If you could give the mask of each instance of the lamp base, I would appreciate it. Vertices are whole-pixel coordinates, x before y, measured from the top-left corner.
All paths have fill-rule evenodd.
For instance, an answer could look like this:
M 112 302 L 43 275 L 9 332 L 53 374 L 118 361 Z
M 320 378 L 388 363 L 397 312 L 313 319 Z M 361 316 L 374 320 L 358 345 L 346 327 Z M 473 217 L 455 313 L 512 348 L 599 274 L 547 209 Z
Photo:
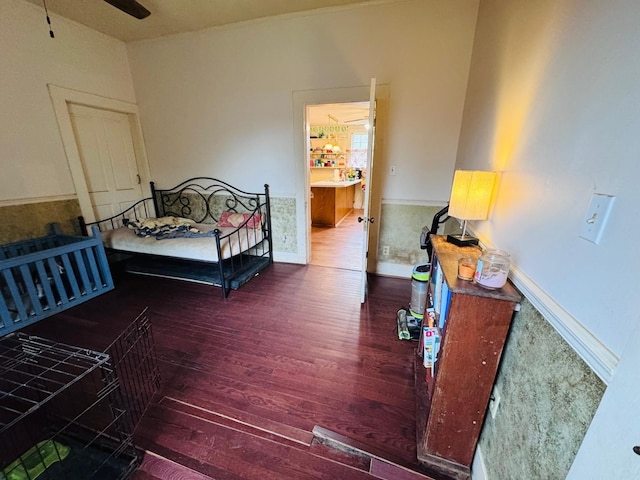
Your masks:
M 475 237 L 468 235 L 447 235 L 447 242 L 454 244 L 460 247 L 474 246 L 479 244 L 479 239 Z

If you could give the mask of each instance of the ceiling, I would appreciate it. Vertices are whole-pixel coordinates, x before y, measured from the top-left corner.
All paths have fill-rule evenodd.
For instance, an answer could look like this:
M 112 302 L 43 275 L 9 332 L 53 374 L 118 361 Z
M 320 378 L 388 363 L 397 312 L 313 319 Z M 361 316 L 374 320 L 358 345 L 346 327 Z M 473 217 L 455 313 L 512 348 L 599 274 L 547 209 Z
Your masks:
M 139 20 L 119 10 L 103 0 L 46 0 L 46 6 L 49 11 L 126 42 L 156 38 L 164 36 L 274 16 L 340 6 L 368 3 L 372 0 L 166 0 L 137 0 L 152 13 L 144 19 Z M 364 124 L 368 118 L 369 102 L 354 102 L 356 103 L 317 105 L 311 106 L 309 110 L 309 120 L 311 125 L 350 124 Z M 42 7 L 44 0 L 26 0 Z M 52 27 L 55 33 L 55 18 Z
M 102 0 L 46 0 L 46 6 L 49 11 L 72 20 L 108 35 L 126 42 L 155 38 L 173 34 L 195 31 L 210 27 L 225 25 L 280 15 L 313 10 L 323 8 L 370 2 L 361 0 L 138 0 L 141 4 L 151 12 L 150 16 L 141 20 L 136 19 Z M 42 7 L 45 0 L 27 0 Z M 52 26 L 55 33 L 55 19 Z
M 367 123 L 369 111 L 369 102 L 352 102 L 354 103 L 314 105 L 309 107 L 308 116 L 310 125 L 328 125 L 343 124 L 362 125 Z

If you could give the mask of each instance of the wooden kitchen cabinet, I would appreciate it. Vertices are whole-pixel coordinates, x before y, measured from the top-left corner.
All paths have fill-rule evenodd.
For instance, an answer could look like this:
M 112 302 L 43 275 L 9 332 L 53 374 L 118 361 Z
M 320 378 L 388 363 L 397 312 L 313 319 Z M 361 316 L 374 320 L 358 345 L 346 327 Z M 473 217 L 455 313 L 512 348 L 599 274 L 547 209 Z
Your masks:
M 470 469 L 488 405 L 500 359 L 514 311 L 521 297 L 509 281 L 502 289 L 488 290 L 471 282 L 457 279 L 457 260 L 462 257 L 479 257 L 482 251 L 477 247 L 459 247 L 447 242 L 444 236 L 432 236 L 433 250 L 429 297 L 435 311 L 436 321 L 441 327 L 441 343 L 438 359 L 432 372 L 424 367 L 420 347 L 416 359 L 417 431 L 417 446 L 418 460 L 428 468 L 455 479 L 466 480 L 470 478 Z
M 358 184 L 354 185 L 342 186 L 339 185 L 335 187 L 312 187 L 311 210 L 311 220 L 313 226 L 330 226 L 335 227 L 347 216 L 353 211 L 353 206 L 355 198 L 355 189 Z

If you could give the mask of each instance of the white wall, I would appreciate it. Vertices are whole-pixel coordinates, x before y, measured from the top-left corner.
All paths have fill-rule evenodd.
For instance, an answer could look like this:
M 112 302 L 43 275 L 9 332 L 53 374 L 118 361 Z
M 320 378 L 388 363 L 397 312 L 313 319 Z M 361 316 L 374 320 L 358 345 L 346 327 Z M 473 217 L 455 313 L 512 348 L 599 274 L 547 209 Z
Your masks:
M 133 102 L 135 97 L 124 43 L 50 13 L 55 39 L 50 38 L 43 8 L 22 0 L 1 0 L 0 5 L 0 120 L 0 163 L 2 170 L 0 177 L 0 200 L 9 203 L 26 199 L 71 195 L 75 192 L 48 91 L 47 84 L 54 84 L 68 88 Z
M 637 220 L 640 170 L 640 88 L 639 30 L 640 3 L 634 0 L 599 1 L 595 0 L 490 0 L 480 4 L 464 117 L 456 168 L 487 169 L 501 172 L 495 207 L 489 220 L 473 224 L 476 232 L 485 242 L 511 252 L 514 264 L 514 277 L 549 321 L 604 380 L 609 384 L 567 478 L 597 478 L 638 479 L 639 460 L 632 450 L 640 431 L 637 333 L 640 321 L 637 273 L 640 269 L 640 259 L 635 245 L 640 226 Z M 615 205 L 599 246 L 578 237 L 592 193 L 616 195 Z
M 504 0 L 481 3 L 458 159 L 457 168 L 479 168 L 502 172 L 495 205 L 490 220 L 476 225 L 480 237 L 512 254 L 513 264 L 568 316 L 584 327 L 607 349 L 619 357 L 630 332 L 639 322 L 637 284 L 640 259 L 634 247 L 640 226 L 636 219 L 640 192 L 637 187 L 640 176 L 640 89 L 638 83 L 640 67 L 638 23 L 640 3 L 630 0 L 610 2 L 559 0 L 536 1 Z M 599 246 L 578 237 L 593 192 L 610 194 L 618 197 Z
M 194 175 L 214 175 L 251 190 L 269 182 L 274 196 L 296 196 L 296 162 L 306 162 L 305 158 L 294 158 L 294 137 L 299 128 L 293 124 L 294 115 L 292 95 L 294 91 L 369 85 L 370 77 L 376 77 L 378 84 L 389 84 L 391 93 L 387 142 L 388 161 L 397 165 L 397 176 L 385 178 L 382 195 L 386 198 L 427 201 L 446 201 L 454 164 L 477 8 L 477 0 L 408 0 L 376 3 L 372 6 L 343 8 L 305 15 L 293 15 L 127 45 L 153 178 L 161 184 Z

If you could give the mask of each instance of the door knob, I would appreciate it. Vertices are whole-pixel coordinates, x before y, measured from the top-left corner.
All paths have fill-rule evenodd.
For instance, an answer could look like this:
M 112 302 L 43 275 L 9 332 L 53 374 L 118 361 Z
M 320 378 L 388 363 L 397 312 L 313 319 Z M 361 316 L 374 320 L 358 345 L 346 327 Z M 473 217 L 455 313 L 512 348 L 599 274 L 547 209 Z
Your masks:
M 372 217 L 367 218 L 359 217 L 358 218 L 358 222 L 360 223 L 364 221 L 367 221 L 373 224 L 375 219 Z
M 640 446 L 634 446 L 633 449 L 634 453 L 637 453 L 635 454 L 640 455 Z

